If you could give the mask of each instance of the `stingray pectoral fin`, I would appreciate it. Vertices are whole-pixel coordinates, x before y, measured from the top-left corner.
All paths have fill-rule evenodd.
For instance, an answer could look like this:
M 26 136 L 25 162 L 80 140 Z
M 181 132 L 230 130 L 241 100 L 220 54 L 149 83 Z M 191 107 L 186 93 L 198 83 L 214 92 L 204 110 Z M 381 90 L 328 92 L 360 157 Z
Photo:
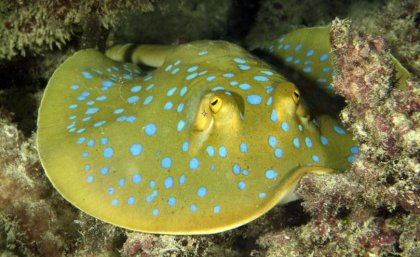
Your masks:
M 140 64 L 152 67 L 158 67 L 162 66 L 165 61 L 167 56 L 171 53 L 176 46 L 164 45 L 145 45 L 123 44 L 119 44 L 110 48 L 106 51 L 105 55 L 113 60 L 118 61 L 123 61 L 130 62 L 136 64 Z

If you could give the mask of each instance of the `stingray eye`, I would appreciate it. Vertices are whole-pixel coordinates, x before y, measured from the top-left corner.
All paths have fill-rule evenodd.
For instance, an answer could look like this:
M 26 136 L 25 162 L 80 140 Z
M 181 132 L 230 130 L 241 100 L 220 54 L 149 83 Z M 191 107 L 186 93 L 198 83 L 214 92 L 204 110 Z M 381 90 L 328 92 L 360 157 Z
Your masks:
M 295 90 L 294 91 L 292 97 L 294 102 L 296 103 L 294 104 L 298 104 L 298 103 L 300 99 L 300 95 L 299 91 Z
M 222 99 L 220 97 L 216 96 L 212 96 L 210 100 L 210 109 L 215 113 L 219 112 L 222 106 Z

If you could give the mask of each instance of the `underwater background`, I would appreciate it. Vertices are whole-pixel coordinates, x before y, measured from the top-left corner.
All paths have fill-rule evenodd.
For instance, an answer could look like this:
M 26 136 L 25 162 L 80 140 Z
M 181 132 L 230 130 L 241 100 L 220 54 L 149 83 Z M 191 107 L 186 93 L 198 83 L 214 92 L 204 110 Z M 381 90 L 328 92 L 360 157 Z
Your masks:
M 207 0 L 129 0 L 125 1 L 2 0 L 0 6 L 0 256 L 279 256 L 419 256 L 420 216 L 419 190 L 420 154 L 420 103 L 418 74 L 420 69 L 420 2 L 413 0 L 365 1 Z M 156 235 L 130 231 L 102 222 L 80 211 L 61 197 L 46 177 L 39 161 L 35 145 L 37 111 L 45 87 L 54 70 L 75 51 L 86 48 L 96 48 L 102 50 L 117 43 L 145 43 L 178 44 L 200 39 L 223 39 L 243 46 L 248 49 L 255 49 L 274 40 L 283 34 L 298 28 L 330 24 L 334 20 L 331 32 L 332 46 L 337 56 L 335 67 L 338 71 L 333 82 L 336 91 L 346 99 L 346 105 L 340 116 L 347 129 L 351 131 L 360 143 L 360 152 L 350 171 L 340 174 L 324 176 L 307 175 L 300 182 L 297 189 L 303 199 L 273 209 L 263 216 L 244 226 L 214 235 L 186 236 Z M 395 88 L 396 81 L 392 74 L 392 66 L 384 56 L 387 51 L 391 52 L 412 75 L 404 89 Z M 374 82 L 366 80 L 373 76 L 377 78 Z

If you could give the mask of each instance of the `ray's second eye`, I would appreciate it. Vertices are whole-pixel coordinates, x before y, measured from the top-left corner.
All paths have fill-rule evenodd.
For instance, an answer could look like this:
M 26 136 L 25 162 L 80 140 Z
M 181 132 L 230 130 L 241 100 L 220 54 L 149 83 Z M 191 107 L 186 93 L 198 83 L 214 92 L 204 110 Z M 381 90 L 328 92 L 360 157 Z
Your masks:
M 210 100 L 210 109 L 215 113 L 219 112 L 222 106 L 222 100 L 221 98 L 217 96 L 213 96 Z
M 300 93 L 296 90 L 294 91 L 292 96 L 295 103 L 296 105 L 299 101 L 300 97 Z

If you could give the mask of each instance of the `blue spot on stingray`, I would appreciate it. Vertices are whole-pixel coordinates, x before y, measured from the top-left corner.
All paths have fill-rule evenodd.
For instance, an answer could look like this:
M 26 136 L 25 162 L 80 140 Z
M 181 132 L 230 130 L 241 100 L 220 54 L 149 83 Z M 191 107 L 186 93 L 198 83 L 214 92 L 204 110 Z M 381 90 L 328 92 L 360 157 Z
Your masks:
M 242 65 L 238 65 L 239 69 L 242 70 L 250 70 L 251 67 L 250 66 L 241 64 Z
M 151 96 L 146 97 L 146 98 L 143 103 L 145 105 L 149 104 L 153 99 L 153 96 L 149 95 Z
M 288 62 L 291 62 L 292 61 L 294 57 L 293 56 L 289 56 L 285 59 L 287 63 Z
M 174 75 L 178 73 L 180 69 L 181 68 L 176 68 L 172 70 L 171 74 Z
M 299 148 L 300 146 L 299 138 L 295 137 L 294 139 L 293 137 L 293 144 L 295 148 Z
M 266 104 L 268 106 L 270 106 L 272 103 L 272 96 L 270 96 L 267 101 Z
M 235 76 L 233 73 L 225 73 L 224 72 L 223 77 L 227 78 L 231 78 Z
M 242 58 L 238 57 L 237 57 L 233 59 L 234 61 L 234 62 L 242 64 L 246 62 L 246 60 Z
M 86 112 L 85 113 L 85 114 L 90 115 L 91 114 L 95 114 L 99 109 L 100 108 L 93 107 L 92 108 L 88 108 Z
M 201 51 L 197 54 L 200 56 L 208 54 L 208 51 L 204 50 L 202 51 Z
M 275 157 L 277 158 L 281 158 L 283 155 L 283 149 L 279 148 L 276 148 L 274 152 Z
M 111 147 L 106 147 L 103 152 L 103 157 L 106 158 L 112 158 L 113 156 L 113 148 Z
M 306 73 L 308 73 L 312 71 L 312 67 L 306 67 L 302 70 Z
M 149 124 L 145 126 L 144 130 L 146 134 L 146 135 L 151 136 L 155 134 L 157 130 L 157 128 L 155 124 L 153 123 L 149 123 Z
M 103 87 L 111 87 L 113 84 L 113 82 L 106 80 L 107 81 L 103 81 L 102 84 Z
M 93 124 L 94 127 L 99 127 L 105 124 L 107 122 L 105 121 L 100 121 L 98 122 Z
M 186 87 L 185 85 L 180 91 L 180 96 L 184 96 L 188 89 L 187 85 Z
M 189 74 L 188 77 L 187 75 L 185 79 L 187 80 L 191 80 L 195 78 L 195 76 L 196 78 L 198 74 L 196 73 L 191 73 L 193 74 Z
M 152 179 L 149 183 L 149 187 L 152 188 L 154 188 L 156 186 L 156 182 L 153 180 Z
M 308 52 L 307 50 L 306 57 L 309 57 L 313 55 L 314 54 L 314 50 L 310 49 Z
M 322 71 L 326 73 L 330 71 L 330 67 L 326 66 L 322 68 Z
M 245 189 L 246 185 L 247 184 L 243 181 L 240 181 L 240 183 L 239 181 L 237 185 L 238 189 L 242 190 Z
M 140 155 L 142 151 L 142 145 L 140 144 L 132 144 L 130 147 L 130 151 L 131 155 L 136 156 Z
M 106 167 L 102 167 L 100 170 L 100 173 L 103 175 L 107 175 L 109 172 L 109 167 L 105 166 Z
M 188 72 L 192 72 L 197 70 L 198 68 L 198 66 L 192 66 L 188 68 L 187 71 Z
M 322 83 L 326 83 L 327 81 L 327 79 L 325 78 L 319 78 L 318 77 L 317 82 Z
M 82 153 L 82 158 L 87 158 L 89 155 L 89 153 L 85 152 Z
M 176 92 L 177 88 L 178 87 L 174 87 L 172 88 L 167 91 L 167 95 L 168 97 L 171 96 Z
M 277 140 L 275 136 L 270 135 L 268 138 L 268 142 L 271 147 L 274 148 L 277 144 Z
M 96 102 L 94 101 L 90 101 L 86 102 L 87 103 L 85 104 L 90 106 L 94 104 Z
M 229 84 L 232 86 L 235 86 L 239 83 L 236 81 L 231 81 Z
M 260 72 L 266 75 L 272 76 L 273 74 L 273 72 L 271 71 L 265 70 L 261 70 Z
M 167 189 L 169 189 L 173 187 L 174 183 L 173 177 L 169 176 L 165 178 L 164 183 L 164 187 Z
M 248 147 L 246 143 L 241 143 L 240 146 L 240 151 L 243 153 L 247 153 L 248 149 Z
M 182 150 L 183 152 L 187 152 L 189 148 L 189 141 L 185 141 L 182 146 Z
M 79 89 L 80 86 L 78 85 L 71 85 L 70 88 L 71 90 L 75 90 Z
M 213 171 L 215 170 L 215 165 L 213 163 L 210 167 L 210 170 Z
M 338 126 L 334 126 L 333 128 L 336 133 L 342 135 L 346 134 L 346 132 L 342 127 Z
M 319 60 L 322 62 L 327 60 L 329 56 L 329 54 L 328 53 L 324 53 L 323 56 L 322 54 Z
M 166 157 L 161 160 L 161 164 L 162 168 L 167 169 L 169 169 L 171 167 L 172 163 L 172 159 L 170 157 Z
M 83 77 L 86 79 L 92 79 L 93 77 L 91 73 L 87 72 L 82 72 Z
M 113 187 L 109 187 L 107 191 L 109 195 L 113 195 L 115 193 L 115 189 Z
M 78 105 L 76 104 L 72 104 L 67 107 L 70 109 L 74 109 L 78 107 Z
M 313 154 L 312 159 L 314 162 L 319 162 L 319 156 L 315 155 L 314 156 Z
M 146 91 L 149 91 L 156 85 L 153 83 L 151 84 L 146 87 Z
M 169 197 L 167 202 L 169 206 L 174 206 L 176 203 L 176 198 L 174 197 Z
M 218 150 L 218 152 L 219 156 L 223 158 L 227 156 L 228 151 L 227 151 L 226 147 L 222 146 L 220 146 Z
M 80 137 L 79 139 L 78 137 L 77 144 L 81 144 L 87 139 L 84 137 Z
M 123 74 L 123 76 L 122 77 L 127 80 L 131 80 L 132 78 L 133 77 L 129 74 Z
M 193 203 L 190 207 L 191 212 L 196 212 L 197 210 L 197 206 L 194 204 Z
M 284 44 L 284 50 L 288 50 L 290 48 L 290 44 L 286 44 L 285 46 Z
M 221 208 L 220 205 L 218 205 L 213 208 L 213 212 L 216 214 L 220 213 Z
M 257 105 L 261 103 L 262 99 L 263 98 L 259 95 L 248 95 L 247 98 L 246 97 L 248 103 L 253 105 Z
M 104 145 L 108 143 L 108 138 L 106 137 L 102 137 L 101 140 L 101 144 Z
M 91 175 L 87 177 L 86 182 L 88 183 L 92 183 L 94 179 L 94 177 L 95 176 Z
M 138 101 L 139 100 L 139 96 L 129 96 L 131 97 L 127 98 L 127 102 L 130 104 L 132 104 Z
M 118 199 L 114 199 L 111 201 L 111 205 L 113 206 L 117 206 L 119 202 L 119 200 Z
M 214 92 L 215 91 L 225 90 L 224 87 L 220 86 L 217 86 L 211 89 L 213 90 L 210 90 Z
M 124 110 L 123 108 L 117 108 L 119 109 L 115 109 L 113 113 L 116 114 L 120 114 L 125 111 Z
M 84 166 L 84 170 L 87 171 L 89 171 L 91 169 L 91 165 L 89 164 L 88 164 Z
M 302 44 L 298 44 L 295 48 L 295 49 L 293 50 L 298 51 L 302 48 Z
M 256 75 L 258 76 L 254 76 L 254 80 L 262 82 L 269 81 L 269 79 L 267 77 L 263 76 Z
M 179 184 L 181 185 L 185 184 L 186 180 L 186 176 L 185 175 L 181 175 L 179 178 Z
M 121 116 L 116 119 L 118 122 L 122 122 L 126 120 L 127 118 L 127 116 Z
M 94 146 L 95 142 L 92 138 L 91 141 L 90 139 L 87 143 L 87 146 L 90 147 Z
M 103 101 L 107 99 L 108 98 L 104 95 L 100 95 L 102 96 L 99 96 L 95 99 L 98 101 Z
M 134 116 L 130 116 L 126 117 L 125 121 L 131 123 L 135 121 L 136 119 L 136 117 Z
M 177 131 L 179 131 L 179 132 L 183 130 L 181 129 L 183 129 L 185 125 L 185 121 L 183 120 L 179 120 L 178 124 L 177 125 Z
M 235 163 L 232 168 L 232 172 L 236 175 L 239 175 L 241 171 L 240 165 Z
M 191 170 L 195 170 L 198 169 L 198 168 L 200 164 L 199 160 L 197 160 L 199 159 L 195 157 L 191 159 L 190 159 L 189 163 L 189 167 Z
M 173 107 L 173 103 L 169 101 L 167 102 L 166 102 L 163 109 L 165 110 L 169 110 Z
M 197 191 L 197 195 L 202 198 L 203 197 L 207 194 L 207 188 L 205 187 L 200 187 Z
M 245 90 L 249 90 L 251 87 L 249 84 L 245 83 L 241 84 L 239 86 L 240 89 Z
M 209 76 L 205 79 L 210 82 L 215 80 L 216 78 L 216 76 Z
M 353 154 L 355 154 L 359 153 L 359 147 L 355 146 L 352 146 L 354 147 L 350 147 L 352 148 L 350 149 Z
M 209 157 L 213 157 L 215 153 L 214 148 L 214 147 L 210 145 L 206 147 L 207 155 L 208 153 Z
M 355 156 L 352 155 L 348 157 L 347 160 L 348 162 L 353 163 L 355 160 Z
M 118 181 L 118 185 L 121 187 L 124 187 L 125 183 L 125 179 L 124 178 L 120 178 Z
M 164 70 L 167 72 L 172 69 L 173 65 L 171 64 L 170 63 L 167 67 L 166 66 Z
M 272 180 L 276 178 L 278 174 L 277 173 L 277 172 L 271 169 L 267 170 L 265 172 L 265 177 L 270 180 Z
M 159 210 L 157 209 L 153 209 L 152 213 L 154 217 L 155 216 L 158 216 L 159 214 Z
M 84 133 L 83 132 L 87 129 L 84 128 L 80 128 L 82 129 L 79 129 L 75 132 L 78 134 Z
M 287 132 L 289 130 L 289 126 L 288 122 L 284 121 L 281 123 L 281 127 L 284 132 Z
M 277 115 L 277 113 L 275 109 L 273 109 L 271 113 L 271 114 L 270 118 L 272 122 L 276 122 L 278 118 Z
M 305 143 L 308 148 L 312 147 L 312 142 L 310 138 L 308 137 L 305 138 Z
M 135 202 L 135 198 L 131 196 L 131 197 L 128 198 L 127 203 L 129 205 L 133 205 Z
M 320 140 L 323 145 L 327 145 L 328 143 L 328 139 L 324 136 L 320 136 Z
M 266 193 L 262 192 L 260 193 L 259 194 L 259 198 L 265 198 L 266 197 Z
M 135 184 L 139 184 L 141 182 L 142 178 L 140 174 L 134 174 L 132 177 L 132 182 Z

